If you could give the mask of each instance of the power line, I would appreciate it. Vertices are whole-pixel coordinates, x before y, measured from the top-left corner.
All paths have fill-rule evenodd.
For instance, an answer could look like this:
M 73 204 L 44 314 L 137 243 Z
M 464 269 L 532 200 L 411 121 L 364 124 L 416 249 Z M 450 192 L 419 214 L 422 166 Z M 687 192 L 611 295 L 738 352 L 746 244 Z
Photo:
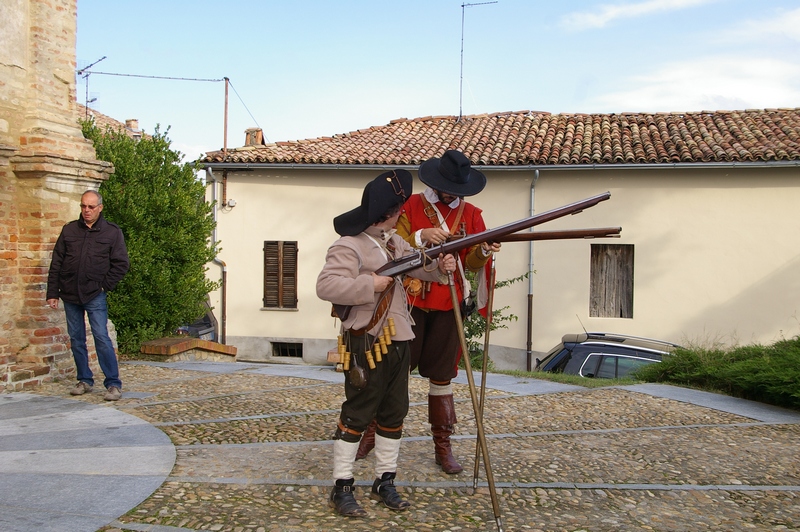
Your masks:
M 233 86 L 229 79 L 228 82 L 230 86 L 236 94 L 240 101 L 259 129 L 262 129 L 262 133 L 263 133 L 263 129 L 250 111 L 246 104 L 244 102 L 241 97 Z M 267 137 L 267 141 L 269 142 L 269 140 Z
M 116 76 L 155 79 L 177 80 L 182 81 L 214 82 L 223 82 L 225 78 L 215 79 L 188 78 L 178 77 L 158 76 L 116 73 L 89 71 L 85 69 L 78 72 L 85 72 L 88 74 L 92 74 Z
M 206 82 L 221 82 L 226 81 L 228 86 L 232 87 L 236 94 L 245 109 L 257 126 L 261 129 L 261 127 L 241 97 L 231 83 L 229 78 L 212 79 L 204 78 L 193 78 L 166 76 L 145 75 L 92 71 L 88 70 L 91 66 L 106 58 L 104 57 L 92 64 L 78 71 L 78 74 L 87 79 L 87 114 L 88 112 L 88 78 L 90 74 L 106 75 L 113 76 L 152 79 L 185 81 Z M 226 129 L 227 127 L 227 109 L 226 111 Z M 227 108 L 227 91 L 226 93 L 226 110 Z

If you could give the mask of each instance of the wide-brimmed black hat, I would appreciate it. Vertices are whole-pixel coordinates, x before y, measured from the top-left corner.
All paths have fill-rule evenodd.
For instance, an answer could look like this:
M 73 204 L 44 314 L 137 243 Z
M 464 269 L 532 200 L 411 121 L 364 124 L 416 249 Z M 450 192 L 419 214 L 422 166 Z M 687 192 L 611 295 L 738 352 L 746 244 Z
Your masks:
M 440 158 L 432 158 L 422 163 L 419 169 L 419 178 L 423 183 L 436 190 L 449 194 L 461 197 L 474 195 L 480 192 L 486 186 L 486 178 L 484 174 L 472 168 L 469 159 L 459 151 L 449 150 Z
M 361 205 L 334 218 L 333 222 L 335 230 L 340 236 L 353 236 L 360 233 L 377 221 L 388 211 L 397 205 L 401 205 L 411 196 L 413 179 L 411 174 L 407 170 L 397 169 L 381 174 L 365 186 L 362 196 Z

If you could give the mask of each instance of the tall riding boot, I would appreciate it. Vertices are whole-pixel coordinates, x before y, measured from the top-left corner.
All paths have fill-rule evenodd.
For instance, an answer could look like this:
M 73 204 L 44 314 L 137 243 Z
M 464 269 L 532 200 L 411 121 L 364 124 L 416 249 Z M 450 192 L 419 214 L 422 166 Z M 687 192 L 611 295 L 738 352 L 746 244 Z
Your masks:
M 450 438 L 453 432 L 453 426 L 456 422 L 456 418 L 453 395 L 428 395 L 429 413 L 429 418 L 435 446 L 435 460 L 446 474 L 456 474 L 462 472 L 463 468 L 456 460 L 452 453 Z
M 377 426 L 377 422 L 373 419 L 362 435 L 359 445 L 355 460 L 364 459 L 375 446 L 375 433 Z

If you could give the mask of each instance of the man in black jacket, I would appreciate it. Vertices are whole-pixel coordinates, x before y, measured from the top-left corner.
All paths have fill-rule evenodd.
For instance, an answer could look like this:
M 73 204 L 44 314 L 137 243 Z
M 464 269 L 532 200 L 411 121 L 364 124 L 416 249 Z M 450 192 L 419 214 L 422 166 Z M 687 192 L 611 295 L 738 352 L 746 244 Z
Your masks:
M 72 352 L 76 367 L 78 383 L 70 392 L 74 396 L 93 391 L 94 379 L 89 364 L 86 337 L 85 314 L 88 316 L 99 365 L 105 376 L 104 385 L 107 391 L 103 399 L 116 402 L 121 396 L 122 383 L 120 379 L 116 354 L 107 329 L 108 313 L 106 293 L 113 290 L 129 269 L 129 260 L 123 234 L 120 227 L 102 218 L 103 203 L 102 196 L 96 191 L 88 190 L 81 197 L 81 217 L 65 225 L 56 242 L 49 270 L 46 296 L 48 305 L 54 309 L 58 308 L 58 299 L 63 299 Z

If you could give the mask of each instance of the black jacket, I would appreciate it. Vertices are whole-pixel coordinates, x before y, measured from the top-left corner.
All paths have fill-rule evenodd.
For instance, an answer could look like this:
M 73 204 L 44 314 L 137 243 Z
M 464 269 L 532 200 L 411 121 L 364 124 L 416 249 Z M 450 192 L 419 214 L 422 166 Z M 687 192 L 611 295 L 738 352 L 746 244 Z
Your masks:
M 78 304 L 84 304 L 92 300 L 102 291 L 112 291 L 129 269 L 129 260 L 123 234 L 119 226 L 104 219 L 102 213 L 90 229 L 81 218 L 65 225 L 55 244 L 48 276 L 46 299 L 61 299 L 67 302 Z

